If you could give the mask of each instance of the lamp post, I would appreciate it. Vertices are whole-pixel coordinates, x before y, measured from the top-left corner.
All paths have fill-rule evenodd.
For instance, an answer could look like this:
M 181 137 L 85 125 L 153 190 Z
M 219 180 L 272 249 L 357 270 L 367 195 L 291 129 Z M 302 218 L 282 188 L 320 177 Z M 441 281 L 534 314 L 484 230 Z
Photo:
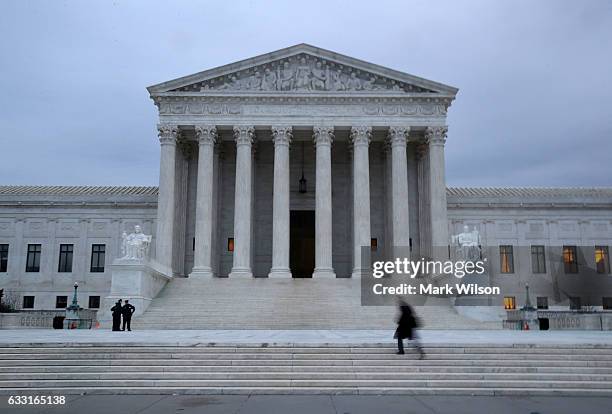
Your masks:
M 525 284 L 526 293 L 526 297 L 524 306 L 523 306 L 522 310 L 532 311 L 536 309 L 532 306 L 530 299 L 529 290 L 529 285 L 527 284 Z
M 77 297 L 78 282 L 75 282 L 73 286 L 74 286 L 74 292 L 72 302 L 70 306 L 66 309 L 75 310 L 79 310 L 80 308 L 78 304 Z
M 80 316 L 79 314 L 81 309 L 78 304 L 77 298 L 77 294 L 78 284 L 76 281 L 73 286 L 74 286 L 74 290 L 73 299 L 71 305 L 66 308 L 64 322 L 64 329 L 75 329 L 79 328 L 80 324 Z

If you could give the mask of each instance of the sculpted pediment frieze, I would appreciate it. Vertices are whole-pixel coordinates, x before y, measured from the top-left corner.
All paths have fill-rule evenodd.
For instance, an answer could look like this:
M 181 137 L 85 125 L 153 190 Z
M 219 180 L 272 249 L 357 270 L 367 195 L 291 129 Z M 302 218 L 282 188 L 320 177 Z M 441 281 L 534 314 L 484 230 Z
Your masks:
M 264 92 L 268 93 L 333 92 L 342 92 L 349 93 L 353 92 L 402 93 L 435 93 L 437 92 L 410 83 L 373 73 L 350 65 L 342 64 L 317 56 L 301 53 L 296 55 L 261 64 L 189 84 L 171 90 L 171 92 Z

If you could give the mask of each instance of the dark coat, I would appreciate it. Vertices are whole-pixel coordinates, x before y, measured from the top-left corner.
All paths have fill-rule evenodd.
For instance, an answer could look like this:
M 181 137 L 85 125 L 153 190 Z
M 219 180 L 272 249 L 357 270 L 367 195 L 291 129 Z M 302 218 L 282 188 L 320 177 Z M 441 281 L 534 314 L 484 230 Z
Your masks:
M 115 317 L 120 317 L 122 313 L 122 308 L 121 304 L 117 303 L 111 308 L 112 316 Z
M 411 307 L 408 305 L 401 305 L 400 308 L 400 315 L 397 322 L 398 324 L 394 337 L 402 339 L 406 338 L 411 339 L 414 337 L 414 329 L 418 327 L 418 322 L 412 311 Z
M 132 315 L 135 311 L 135 307 L 129 303 L 127 303 L 122 307 L 121 311 L 124 319 L 131 319 Z

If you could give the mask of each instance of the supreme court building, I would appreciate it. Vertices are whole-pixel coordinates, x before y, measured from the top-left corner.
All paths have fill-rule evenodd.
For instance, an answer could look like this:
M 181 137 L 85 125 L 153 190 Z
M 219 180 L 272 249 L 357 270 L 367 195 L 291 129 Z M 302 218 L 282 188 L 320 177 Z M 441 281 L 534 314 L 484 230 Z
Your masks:
M 305 45 L 297 46 L 150 87 L 150 95 L 159 109 L 161 154 L 156 243 L 156 260 L 177 275 L 196 277 L 349 277 L 360 274 L 360 248 L 375 243 L 380 250 L 393 246 L 415 246 L 418 253 L 430 243 L 446 245 L 448 237 L 444 169 L 444 145 L 447 131 L 445 115 L 458 89 Z M 232 254 L 227 254 L 227 244 L 232 246 Z
M 409 247 L 412 257 L 432 257 L 435 246 L 449 246 L 449 235 L 459 233 L 465 224 L 479 231 L 484 245 L 499 248 L 499 257 L 492 258 L 492 266 L 511 275 L 500 281 L 506 296 L 522 301 L 524 285 L 532 279 L 534 268 L 534 256 L 553 267 L 552 255 L 544 256 L 544 246 L 591 246 L 594 250 L 584 255 L 584 263 L 609 273 L 608 245 L 612 244 L 612 189 L 593 188 L 447 188 L 445 180 L 445 140 L 454 139 L 447 125 L 447 112 L 457 93 L 456 88 L 308 45 L 302 44 L 148 87 L 148 91 L 159 112 L 158 136 L 161 148 L 159 187 L 64 187 L 0 186 L 0 276 L 5 290 L 15 292 L 32 309 L 56 308 L 57 298 L 70 293 L 73 281 L 80 282 L 81 304 L 98 304 L 111 290 L 111 262 L 120 255 L 121 233 L 138 224 L 153 237 L 151 253 L 155 271 L 169 279 L 166 294 L 185 280 L 247 279 L 322 280 L 360 278 L 362 246 L 392 256 L 394 246 Z M 532 282 L 534 299 L 552 296 L 552 284 Z M 542 246 L 542 257 L 522 253 L 515 246 Z M 70 268 L 64 265 L 70 250 Z

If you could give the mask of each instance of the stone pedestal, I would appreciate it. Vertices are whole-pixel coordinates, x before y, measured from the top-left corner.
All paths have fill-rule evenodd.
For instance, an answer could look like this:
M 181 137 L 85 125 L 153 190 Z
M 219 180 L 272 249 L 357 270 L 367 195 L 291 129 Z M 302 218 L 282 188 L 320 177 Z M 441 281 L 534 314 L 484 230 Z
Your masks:
M 135 308 L 134 316 L 142 315 L 152 301 L 166 284 L 173 277 L 167 275 L 156 269 L 148 262 L 140 260 L 130 259 L 116 259 L 110 267 L 112 275 L 110 294 L 105 298 L 101 312 L 100 322 L 106 324 L 112 320 L 110 309 L 118 299 L 127 299 Z

